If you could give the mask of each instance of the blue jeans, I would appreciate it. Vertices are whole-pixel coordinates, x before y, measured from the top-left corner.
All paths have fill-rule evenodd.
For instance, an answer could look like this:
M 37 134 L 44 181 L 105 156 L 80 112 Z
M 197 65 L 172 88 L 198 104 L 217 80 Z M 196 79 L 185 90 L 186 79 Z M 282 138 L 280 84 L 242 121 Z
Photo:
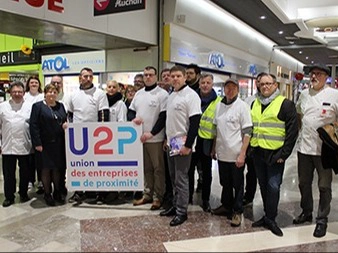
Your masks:
M 264 155 L 263 154 L 260 149 L 255 149 L 253 154 L 254 156 L 254 165 L 260 189 L 264 207 L 265 216 L 274 222 L 278 212 L 278 207 L 280 196 L 280 187 L 282 183 L 284 169 L 285 163 L 275 163 L 271 165 L 268 165 Z

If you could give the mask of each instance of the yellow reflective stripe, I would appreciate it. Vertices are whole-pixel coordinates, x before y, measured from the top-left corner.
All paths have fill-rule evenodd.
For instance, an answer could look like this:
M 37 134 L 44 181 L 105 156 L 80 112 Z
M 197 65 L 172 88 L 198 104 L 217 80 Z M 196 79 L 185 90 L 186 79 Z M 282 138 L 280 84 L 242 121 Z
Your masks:
M 263 134 L 255 134 L 257 133 L 253 134 L 252 137 L 259 139 L 266 140 L 281 141 L 284 141 L 285 138 L 280 136 L 275 136 Z
M 253 126 L 256 127 L 274 128 L 285 128 L 285 124 L 284 122 L 278 123 L 260 123 L 260 124 L 257 122 L 253 122 Z
M 212 134 L 213 135 L 217 134 L 216 133 L 216 129 L 211 129 L 201 126 L 200 125 L 200 130 L 203 131 L 205 131 Z

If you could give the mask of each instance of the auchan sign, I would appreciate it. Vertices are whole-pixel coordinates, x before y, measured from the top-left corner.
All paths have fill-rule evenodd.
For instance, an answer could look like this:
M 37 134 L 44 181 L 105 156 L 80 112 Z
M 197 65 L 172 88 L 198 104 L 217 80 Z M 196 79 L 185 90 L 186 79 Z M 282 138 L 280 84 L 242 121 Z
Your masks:
M 33 7 L 38 8 L 42 7 L 44 4 L 48 4 L 47 5 L 48 10 L 57 12 L 62 13 L 64 12 L 63 0 L 20 0 L 13 0 L 11 1 L 18 2 L 26 2 L 29 6 Z

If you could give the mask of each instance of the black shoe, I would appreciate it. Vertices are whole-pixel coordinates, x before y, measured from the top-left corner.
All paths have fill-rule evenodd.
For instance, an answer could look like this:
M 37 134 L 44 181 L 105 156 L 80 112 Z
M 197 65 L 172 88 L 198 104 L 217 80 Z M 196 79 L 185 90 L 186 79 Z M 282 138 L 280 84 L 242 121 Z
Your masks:
M 176 215 L 176 208 L 174 207 L 170 207 L 170 208 L 165 210 L 165 211 L 160 212 L 160 216 L 172 216 Z
M 302 224 L 306 222 L 312 222 L 312 218 L 313 220 L 312 214 L 306 215 L 302 212 L 298 217 L 293 220 L 293 224 Z
M 75 192 L 72 197 L 71 196 L 68 200 L 69 203 L 76 203 L 74 202 L 80 203 L 84 200 L 86 199 L 86 195 L 82 192 Z
M 187 216 L 186 214 L 184 215 L 177 215 L 171 220 L 170 225 L 171 226 L 175 226 L 180 225 L 186 221 L 187 220 Z
M 96 200 L 96 204 L 99 205 L 103 205 L 105 202 L 104 197 L 100 195 L 97 195 Z
M 60 190 L 61 195 L 64 195 L 62 196 L 66 197 L 68 193 L 68 189 L 66 187 L 62 187 Z
M 55 201 L 61 204 L 64 204 L 65 202 L 65 197 L 61 192 L 55 191 L 53 193 L 53 197 Z
M 257 221 L 252 223 L 252 227 L 264 227 L 266 225 L 265 221 L 265 217 L 263 216 L 262 218 Z
M 210 205 L 208 201 L 204 201 L 206 202 L 203 202 L 201 206 L 204 212 L 211 212 L 211 209 Z
M 272 222 L 265 222 L 267 228 L 274 234 L 281 237 L 282 235 L 283 237 L 283 233 L 281 229 L 280 229 L 275 221 L 270 221 Z
M 14 204 L 14 200 L 5 199 L 2 204 L 3 207 L 8 207 L 13 204 Z
M 317 223 L 314 231 L 313 236 L 318 238 L 322 237 L 326 235 L 327 226 L 326 222 L 325 224 L 319 223 Z
M 29 195 L 23 195 L 25 196 L 20 196 L 20 202 L 23 203 L 24 203 L 30 200 L 31 199 L 27 196 Z
M 39 194 L 39 195 L 44 193 L 44 188 L 39 186 L 37 189 L 36 193 Z
M 226 216 L 229 217 L 229 215 L 231 220 L 232 215 L 232 211 L 228 210 L 227 208 L 222 205 L 218 207 L 219 208 L 213 209 L 211 210 L 211 214 L 216 215 Z
M 44 197 L 44 199 L 47 205 L 50 206 L 55 206 L 55 201 L 52 196 L 51 194 L 45 194 Z

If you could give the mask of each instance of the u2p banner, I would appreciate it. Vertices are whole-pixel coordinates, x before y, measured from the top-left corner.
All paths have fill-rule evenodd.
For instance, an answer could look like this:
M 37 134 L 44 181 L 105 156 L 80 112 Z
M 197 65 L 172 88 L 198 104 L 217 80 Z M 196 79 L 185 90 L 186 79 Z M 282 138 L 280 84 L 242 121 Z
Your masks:
M 142 132 L 142 126 L 138 126 L 131 122 L 90 122 L 85 123 L 69 123 L 66 133 L 66 149 L 67 171 L 67 186 L 70 191 L 138 191 L 144 189 L 143 160 L 143 145 L 140 140 Z

